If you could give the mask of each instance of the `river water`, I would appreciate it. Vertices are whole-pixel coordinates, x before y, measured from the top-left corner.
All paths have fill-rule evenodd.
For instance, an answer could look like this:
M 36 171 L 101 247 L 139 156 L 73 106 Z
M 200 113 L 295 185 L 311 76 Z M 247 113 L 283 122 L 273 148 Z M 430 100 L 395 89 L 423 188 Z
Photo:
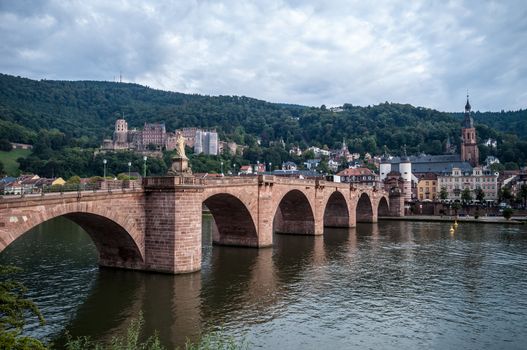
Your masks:
M 38 304 L 48 323 L 41 328 L 33 320 L 26 328 L 27 333 L 54 343 L 60 349 L 66 332 L 73 336 L 88 335 L 97 340 L 108 341 L 113 335 L 124 333 L 132 319 L 143 313 L 146 333 L 158 332 L 163 344 L 170 348 L 183 345 L 186 338 L 195 339 L 201 334 L 216 330 L 248 342 L 251 348 L 270 349 L 399 349 L 403 348 L 418 349 L 525 349 L 527 345 L 527 228 L 520 226 L 461 224 L 454 235 L 449 235 L 449 224 L 414 222 L 381 222 L 377 224 L 360 224 L 354 229 L 328 229 L 320 237 L 275 235 L 274 248 L 254 249 L 211 246 L 210 232 L 211 218 L 204 215 L 204 263 L 201 273 L 176 276 L 101 268 L 97 267 L 97 252 L 88 235 L 74 223 L 62 218 L 46 222 L 20 238 L 0 254 L 0 264 L 15 264 L 26 271 L 17 277 L 27 285 L 30 297 Z

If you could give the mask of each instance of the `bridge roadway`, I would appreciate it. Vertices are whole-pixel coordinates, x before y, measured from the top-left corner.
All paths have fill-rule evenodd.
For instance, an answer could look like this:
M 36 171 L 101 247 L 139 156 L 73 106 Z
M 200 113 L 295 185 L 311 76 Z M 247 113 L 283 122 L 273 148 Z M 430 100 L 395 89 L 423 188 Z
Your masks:
M 322 235 L 324 227 L 353 227 L 358 222 L 376 222 L 379 214 L 383 216 L 403 216 L 404 198 L 400 193 L 391 193 L 371 187 L 358 187 L 348 184 L 260 175 L 252 177 L 226 177 L 205 180 L 192 177 L 150 177 L 143 179 L 143 187 L 139 189 L 127 189 L 52 193 L 43 195 L 5 196 L 0 199 L 0 252 L 31 228 L 56 217 L 63 216 L 77 223 L 90 235 L 98 250 L 100 266 L 104 266 L 171 273 L 186 273 L 201 270 L 202 209 L 205 205 L 214 217 L 213 240 L 214 244 L 260 248 L 273 246 L 273 232 L 285 234 Z

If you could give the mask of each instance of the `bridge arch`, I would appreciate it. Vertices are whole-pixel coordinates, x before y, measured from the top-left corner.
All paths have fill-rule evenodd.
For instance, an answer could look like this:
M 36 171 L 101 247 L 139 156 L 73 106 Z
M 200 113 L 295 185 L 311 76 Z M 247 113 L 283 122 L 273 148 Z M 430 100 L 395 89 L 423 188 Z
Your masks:
M 283 195 L 275 211 L 273 218 L 273 227 L 275 232 L 289 234 L 305 234 L 310 235 L 315 234 L 315 220 L 313 207 L 308 198 L 303 192 L 297 189 L 292 189 Z
M 385 196 L 382 196 L 379 201 L 378 208 L 377 213 L 378 211 L 378 216 L 390 216 L 390 213 L 388 201 Z
M 324 211 L 323 219 L 323 223 L 324 227 L 350 227 L 350 213 L 346 199 L 342 193 L 338 191 L 334 191 L 329 197 L 326 203 Z
M 254 220 L 248 207 L 238 198 L 232 194 L 224 193 L 216 193 L 204 199 L 203 203 L 210 211 L 214 219 L 215 224 L 213 228 L 213 243 L 223 245 L 245 246 L 258 247 L 258 236 Z
M 85 230 L 91 238 L 98 251 L 99 257 L 99 265 L 103 266 L 116 267 L 131 269 L 142 269 L 144 266 L 143 235 L 135 229 L 134 225 L 120 218 L 93 212 L 73 210 L 67 206 L 59 205 L 36 215 L 29 214 L 21 216 L 21 223 L 16 215 L 10 217 L 20 225 L 8 225 L 6 232 L 0 232 L 1 241 L 0 247 L 0 251 L 4 249 L 33 228 L 38 226 L 43 223 L 58 217 L 64 217 L 75 223 Z
M 366 193 L 362 193 L 359 198 L 356 208 L 356 216 L 357 222 L 373 222 L 374 220 L 373 205 L 369 195 Z

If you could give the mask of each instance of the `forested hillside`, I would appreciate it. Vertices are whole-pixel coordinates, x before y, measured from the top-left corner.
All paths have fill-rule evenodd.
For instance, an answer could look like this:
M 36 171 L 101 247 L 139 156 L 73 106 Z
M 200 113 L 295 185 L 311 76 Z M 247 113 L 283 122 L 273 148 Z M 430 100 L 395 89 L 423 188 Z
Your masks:
M 461 115 L 441 112 L 430 109 L 393 103 L 362 107 L 345 104 L 342 112 L 334 112 L 322 106 L 318 108 L 283 104 L 275 104 L 246 97 L 190 95 L 156 90 L 135 84 L 85 81 L 38 81 L 0 74 L 0 138 L 16 142 L 27 142 L 35 145 L 34 157 L 23 164 L 23 169 L 37 171 L 43 168 L 47 162 L 61 162 L 65 166 L 73 160 L 64 158 L 73 153 L 78 155 L 81 149 L 98 147 L 103 137 L 111 136 L 115 119 L 123 114 L 131 127 L 141 127 L 144 122 L 165 122 L 169 131 L 186 126 L 217 128 L 221 138 L 250 146 L 244 156 L 246 161 L 268 161 L 278 164 L 288 158 L 288 153 L 276 146 L 269 147 L 269 141 L 284 140 L 286 148 L 297 145 L 303 148 L 313 145 L 337 148 L 344 138 L 352 152 L 381 153 L 385 144 L 391 152 L 399 153 L 402 146 L 406 144 L 409 152 L 442 153 L 447 136 L 455 144 L 459 143 Z M 482 158 L 491 153 L 499 156 L 502 161 L 524 163 L 527 158 L 527 112 L 523 110 L 517 112 L 495 113 L 475 113 L 475 120 L 480 140 L 492 137 L 499 141 L 498 150 L 494 151 L 482 147 Z M 87 176 L 91 171 L 89 165 L 77 169 Z M 76 170 L 67 168 L 66 173 L 72 173 Z M 38 158 L 40 166 L 34 166 Z M 259 137 L 261 144 L 255 143 Z

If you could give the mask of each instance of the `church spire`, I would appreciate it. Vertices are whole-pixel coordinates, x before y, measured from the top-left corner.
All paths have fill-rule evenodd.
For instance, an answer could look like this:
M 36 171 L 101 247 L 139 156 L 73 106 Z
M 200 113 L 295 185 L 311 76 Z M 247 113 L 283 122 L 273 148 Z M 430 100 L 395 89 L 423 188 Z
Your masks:
M 463 127 L 466 128 L 472 128 L 474 127 L 473 123 L 473 119 L 471 115 L 471 106 L 469 100 L 469 95 L 467 90 L 467 101 L 465 107 L 464 119 L 463 123 Z
M 465 107 L 465 111 L 466 113 L 468 112 L 469 114 L 471 110 L 471 106 L 469 102 L 469 98 L 468 89 L 467 91 L 467 101 Z

